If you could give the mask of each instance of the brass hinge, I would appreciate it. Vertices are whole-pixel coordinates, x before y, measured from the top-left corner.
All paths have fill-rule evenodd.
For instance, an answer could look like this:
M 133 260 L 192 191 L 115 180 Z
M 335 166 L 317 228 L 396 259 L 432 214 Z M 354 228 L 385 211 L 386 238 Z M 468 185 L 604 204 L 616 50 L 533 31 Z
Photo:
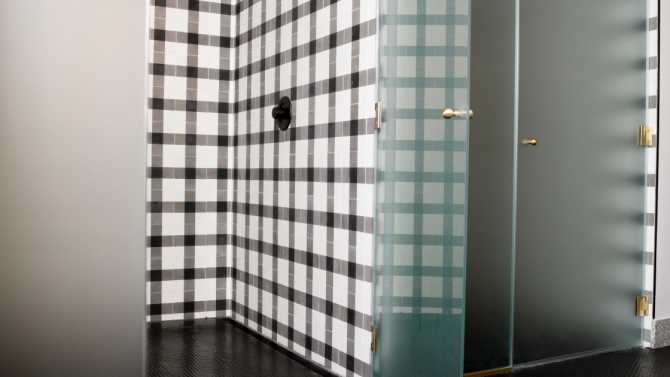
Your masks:
M 653 147 L 653 132 L 650 126 L 642 125 L 639 127 L 638 136 L 638 145 L 644 147 Z
M 375 127 L 377 130 L 381 130 L 382 126 L 383 118 L 382 119 L 383 111 L 383 107 L 381 102 L 380 101 L 375 103 Z
M 375 326 L 372 327 L 371 344 L 371 350 L 373 353 L 377 352 L 378 330 L 379 329 Z
M 649 297 L 646 295 L 638 295 L 640 296 L 636 296 L 636 316 L 640 317 L 644 317 L 650 315 L 649 311 L 650 301 Z

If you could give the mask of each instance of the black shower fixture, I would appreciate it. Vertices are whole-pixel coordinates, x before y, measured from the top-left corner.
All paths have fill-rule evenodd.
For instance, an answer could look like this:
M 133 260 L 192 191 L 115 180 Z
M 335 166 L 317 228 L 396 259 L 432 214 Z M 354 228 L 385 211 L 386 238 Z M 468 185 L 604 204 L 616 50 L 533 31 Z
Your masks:
M 281 98 L 278 105 L 272 109 L 272 116 L 275 120 L 275 126 L 281 130 L 284 131 L 288 129 L 291 122 L 291 100 L 286 96 Z

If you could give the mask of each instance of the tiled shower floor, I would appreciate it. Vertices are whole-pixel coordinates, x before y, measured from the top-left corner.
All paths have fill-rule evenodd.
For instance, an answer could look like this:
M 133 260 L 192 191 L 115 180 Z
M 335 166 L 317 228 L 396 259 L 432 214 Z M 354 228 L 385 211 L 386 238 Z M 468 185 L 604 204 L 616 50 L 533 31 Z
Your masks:
M 227 320 L 200 320 L 189 322 L 175 322 L 150 325 L 147 334 L 147 377 L 295 377 L 328 375 L 314 370 L 263 340 Z M 517 370 L 506 377 L 670 377 L 670 348 L 655 350 L 645 350 L 639 349 L 605 354 L 528 369 Z
M 150 324 L 147 334 L 147 377 L 283 377 L 322 376 L 327 375 L 318 373 L 269 344 L 227 320 L 199 320 L 191 322 L 172 322 L 161 324 Z

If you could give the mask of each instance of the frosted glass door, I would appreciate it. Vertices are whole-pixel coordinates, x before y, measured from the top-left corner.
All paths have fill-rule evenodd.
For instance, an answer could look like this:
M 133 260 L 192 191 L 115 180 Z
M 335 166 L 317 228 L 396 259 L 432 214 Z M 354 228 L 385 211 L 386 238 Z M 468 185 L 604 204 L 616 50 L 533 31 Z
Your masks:
M 381 377 L 400 376 L 462 376 L 465 298 L 465 271 L 467 228 L 467 180 L 469 85 L 469 0 L 381 0 L 380 5 L 380 36 L 379 95 L 384 107 L 384 122 L 378 138 L 377 247 L 375 274 L 375 323 L 378 329 L 378 348 L 374 358 L 374 374 Z M 450 119 L 443 119 L 443 110 L 450 109 L 446 114 Z
M 518 202 L 514 353 L 514 364 L 579 353 L 637 346 L 641 340 L 641 320 L 635 317 L 635 298 L 642 290 L 644 186 L 644 148 L 637 146 L 636 129 L 645 119 L 646 0 L 521 0 L 519 11 L 519 105 Z

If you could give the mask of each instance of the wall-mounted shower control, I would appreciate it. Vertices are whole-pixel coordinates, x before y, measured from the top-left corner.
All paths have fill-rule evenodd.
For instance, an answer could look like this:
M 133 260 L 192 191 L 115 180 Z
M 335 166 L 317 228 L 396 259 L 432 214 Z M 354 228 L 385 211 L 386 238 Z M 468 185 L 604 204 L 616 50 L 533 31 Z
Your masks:
M 275 126 L 281 130 L 284 131 L 288 129 L 291 122 L 292 115 L 291 114 L 291 100 L 287 97 L 282 97 L 279 102 L 279 104 L 272 109 L 272 116 L 275 121 Z

